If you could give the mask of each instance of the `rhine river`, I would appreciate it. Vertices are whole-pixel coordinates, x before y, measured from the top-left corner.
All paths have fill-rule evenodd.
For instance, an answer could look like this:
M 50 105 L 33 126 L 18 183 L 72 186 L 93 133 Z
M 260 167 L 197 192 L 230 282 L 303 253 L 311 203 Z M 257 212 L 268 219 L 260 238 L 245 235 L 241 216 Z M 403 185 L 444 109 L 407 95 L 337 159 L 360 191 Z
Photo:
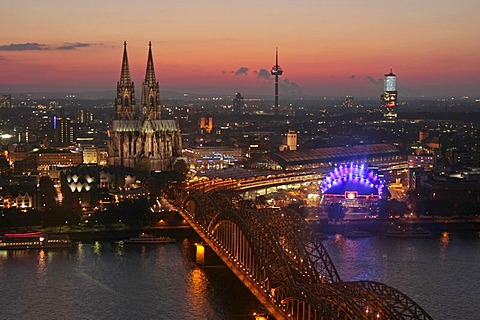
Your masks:
M 252 319 L 252 314 L 259 306 L 255 299 L 225 266 L 198 267 L 193 261 L 192 240 L 178 238 L 176 244 L 162 245 L 128 245 L 121 242 L 96 242 L 76 244 L 72 250 L 42 251 L 0 251 L 0 319 Z M 467 237 L 459 234 L 444 233 L 425 239 L 395 239 L 378 236 L 359 239 L 346 239 L 340 236 L 333 236 L 324 242 L 343 280 L 377 280 L 393 286 L 413 298 L 436 319 L 479 319 L 480 309 L 480 236 L 473 234 Z

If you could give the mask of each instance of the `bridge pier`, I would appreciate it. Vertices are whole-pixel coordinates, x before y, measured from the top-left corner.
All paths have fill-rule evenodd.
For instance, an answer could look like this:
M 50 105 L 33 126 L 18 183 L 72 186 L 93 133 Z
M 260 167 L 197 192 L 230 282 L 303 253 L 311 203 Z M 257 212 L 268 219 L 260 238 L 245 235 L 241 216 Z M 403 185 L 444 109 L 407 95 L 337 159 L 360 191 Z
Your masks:
M 220 265 L 222 264 L 222 260 L 218 257 L 213 249 L 207 244 L 203 242 L 199 242 L 201 243 L 195 243 L 195 261 L 197 265 L 204 266 Z
M 195 254 L 196 259 L 196 263 L 200 265 L 205 265 L 205 248 L 205 244 L 201 243 L 197 243 L 195 244 L 196 248 L 196 256 Z
M 260 314 L 254 313 L 255 320 L 266 320 L 268 319 L 264 314 L 258 313 Z

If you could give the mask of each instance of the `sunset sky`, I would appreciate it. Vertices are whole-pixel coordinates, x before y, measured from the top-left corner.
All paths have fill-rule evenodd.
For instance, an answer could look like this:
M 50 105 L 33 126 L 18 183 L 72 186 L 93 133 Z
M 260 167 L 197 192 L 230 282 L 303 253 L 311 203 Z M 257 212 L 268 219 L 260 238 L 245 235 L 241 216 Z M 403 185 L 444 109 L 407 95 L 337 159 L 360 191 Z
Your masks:
M 281 92 L 309 96 L 349 95 L 380 96 L 383 86 L 383 76 L 393 66 L 401 96 L 480 96 L 480 0 L 341 0 L 331 1 L 309 0 L 138 0 L 134 1 L 118 0 L 0 0 L 0 93 L 21 92 L 101 91 L 114 90 L 120 74 L 123 40 L 127 41 L 131 73 L 136 84 L 140 86 L 146 67 L 148 40 L 152 42 L 156 70 L 162 91 L 230 94 L 240 90 L 246 96 L 272 93 L 272 83 L 261 69 L 270 70 L 274 62 L 275 47 L 279 46 L 281 66 L 284 70 Z

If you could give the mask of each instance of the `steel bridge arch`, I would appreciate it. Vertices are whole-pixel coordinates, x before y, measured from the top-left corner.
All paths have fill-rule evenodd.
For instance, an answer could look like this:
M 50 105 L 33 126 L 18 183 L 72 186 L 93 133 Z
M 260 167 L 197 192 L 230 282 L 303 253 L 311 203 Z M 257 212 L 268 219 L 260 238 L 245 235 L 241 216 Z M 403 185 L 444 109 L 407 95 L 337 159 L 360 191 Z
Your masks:
M 419 305 L 415 301 L 399 290 L 382 283 L 374 281 L 356 281 L 352 282 L 348 282 L 341 284 L 334 284 L 338 286 L 343 285 L 343 289 L 354 295 L 360 294 L 362 292 L 369 297 L 376 300 L 382 307 L 382 311 L 388 310 L 388 312 L 396 315 L 397 317 L 391 319 L 408 319 L 412 320 L 416 319 L 423 320 L 432 320 L 431 316 Z
M 192 195 L 184 201 L 184 206 L 187 210 L 200 224 L 209 233 L 215 238 L 217 232 L 229 222 L 234 225 L 229 227 L 231 231 L 235 231 L 237 226 L 240 233 L 238 237 L 245 238 L 248 244 L 247 250 L 252 250 L 261 263 L 265 275 L 264 279 L 257 279 L 266 286 L 270 287 L 279 283 L 293 283 L 290 266 L 285 259 L 281 247 L 269 228 L 259 216 L 256 211 L 240 206 L 236 207 L 232 204 L 227 206 L 222 210 L 218 210 L 218 206 L 213 203 L 217 200 L 225 200 L 225 197 L 221 194 L 214 193 L 209 195 L 204 194 Z M 233 236 L 238 234 L 228 234 L 233 239 L 222 237 L 219 243 L 229 254 L 235 256 L 237 247 L 232 248 L 230 241 L 236 241 Z M 216 212 L 210 213 L 205 208 Z M 255 231 L 254 235 L 251 230 Z
M 366 318 L 362 317 L 362 310 L 345 298 L 340 291 L 329 285 L 315 285 L 311 286 L 295 285 L 293 286 L 282 286 L 277 289 L 275 295 L 276 300 L 281 302 L 287 313 L 296 315 L 295 319 L 324 320 L 331 319 L 354 320 L 361 320 Z
M 278 232 L 280 238 L 283 234 L 288 241 L 288 249 L 296 260 L 306 265 L 304 271 L 315 276 L 310 279 L 304 279 L 311 283 L 329 283 L 342 281 L 331 259 L 321 241 L 316 237 L 307 222 L 297 213 L 291 210 L 283 208 L 281 209 L 269 209 L 259 209 L 260 213 L 266 217 L 266 219 L 272 223 L 272 228 Z
M 377 314 L 383 319 L 433 320 L 415 301 L 396 289 L 382 283 L 371 281 L 342 282 L 324 246 L 315 236 L 306 221 L 293 211 L 284 209 L 257 209 L 233 194 L 215 192 L 208 194 L 194 194 L 187 197 L 183 203 L 184 207 L 211 240 L 229 255 L 246 276 L 256 283 L 257 289 L 290 319 L 310 319 L 314 320 L 339 319 L 345 320 L 364 319 L 377 319 Z
M 219 216 L 211 232 L 214 237 L 225 250 L 234 257 L 234 261 L 238 260 L 240 265 L 251 269 L 247 272 L 254 276 L 256 281 L 262 288 L 268 292 L 272 286 L 282 283 L 292 283 L 289 267 L 280 253 L 280 248 L 271 249 L 272 243 L 268 243 L 260 235 L 261 232 L 252 232 L 249 227 L 252 221 L 247 222 L 244 218 L 238 215 L 234 212 L 230 212 L 225 215 Z M 231 232 L 229 233 L 224 230 L 228 228 Z M 265 230 L 260 227 L 256 230 Z M 251 240 L 257 238 L 257 242 Z
M 276 289 L 275 299 L 281 303 L 287 313 L 295 315 L 297 319 L 332 319 L 365 320 L 378 318 L 396 320 L 434 320 L 418 304 L 406 295 L 393 287 L 374 281 L 360 281 L 356 282 L 342 282 L 333 284 L 317 285 L 285 285 Z M 312 310 L 320 310 L 320 312 L 312 312 Z
M 246 240 L 250 248 L 252 248 L 265 268 L 266 278 L 260 281 L 268 281 L 269 285 L 278 285 L 278 283 L 293 283 L 291 266 L 285 258 L 284 251 L 280 244 L 280 242 L 269 226 L 258 212 L 247 206 L 236 197 L 237 205 L 234 203 L 217 214 L 210 216 L 212 221 L 205 221 L 208 232 L 212 233 L 214 237 L 221 227 L 227 221 L 237 225 L 242 233 L 241 236 L 246 236 Z M 212 194 L 211 199 L 224 199 L 221 194 Z

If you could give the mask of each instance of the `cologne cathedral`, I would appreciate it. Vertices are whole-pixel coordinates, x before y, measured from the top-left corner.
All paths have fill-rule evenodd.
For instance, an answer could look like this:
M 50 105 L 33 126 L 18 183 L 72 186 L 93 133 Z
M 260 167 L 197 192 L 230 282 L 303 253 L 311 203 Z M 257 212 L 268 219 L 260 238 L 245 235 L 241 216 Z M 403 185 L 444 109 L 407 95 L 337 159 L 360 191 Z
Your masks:
M 120 80 L 117 84 L 117 94 L 115 102 L 115 110 L 114 119 L 111 124 L 108 133 L 108 165 L 136 168 L 141 167 L 148 170 L 160 171 L 171 170 L 177 157 L 181 156 L 181 136 L 179 124 L 176 120 L 161 120 L 161 107 L 159 95 L 159 84 L 156 79 L 150 42 L 149 47 L 146 74 L 141 89 L 140 109 L 136 107 L 134 84 L 131 79 L 125 42 Z

